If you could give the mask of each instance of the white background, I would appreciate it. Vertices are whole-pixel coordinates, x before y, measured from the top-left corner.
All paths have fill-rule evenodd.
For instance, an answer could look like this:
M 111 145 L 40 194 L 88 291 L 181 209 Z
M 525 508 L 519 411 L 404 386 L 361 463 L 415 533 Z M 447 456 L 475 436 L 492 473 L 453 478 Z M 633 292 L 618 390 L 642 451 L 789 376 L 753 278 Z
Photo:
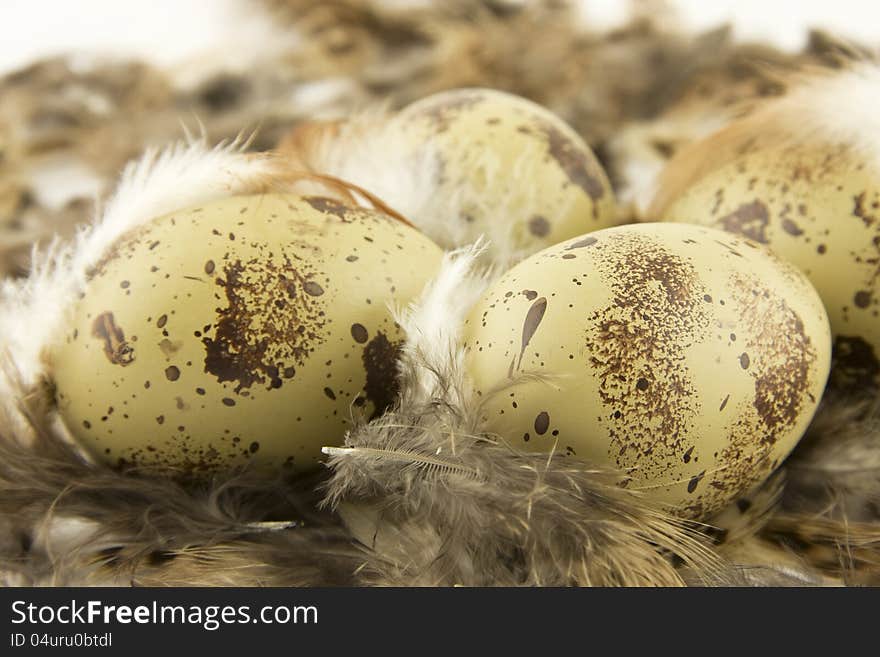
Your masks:
M 249 55 L 271 43 L 271 25 L 255 0 L 0 0 L 0 74 L 16 69 L 41 56 L 62 53 L 98 52 L 141 57 L 163 67 L 177 67 L 210 52 L 212 57 L 226 57 L 229 64 L 246 65 Z M 703 30 L 732 20 L 738 39 L 768 41 L 786 49 L 797 49 L 803 44 L 807 27 L 821 27 L 838 34 L 854 38 L 872 46 L 880 46 L 880 0 L 666 0 L 668 5 L 677 10 L 683 27 Z M 626 0 L 582 0 L 584 17 L 593 25 L 612 26 L 625 21 L 630 3 Z M 416 2 L 421 0 L 388 0 L 395 3 Z

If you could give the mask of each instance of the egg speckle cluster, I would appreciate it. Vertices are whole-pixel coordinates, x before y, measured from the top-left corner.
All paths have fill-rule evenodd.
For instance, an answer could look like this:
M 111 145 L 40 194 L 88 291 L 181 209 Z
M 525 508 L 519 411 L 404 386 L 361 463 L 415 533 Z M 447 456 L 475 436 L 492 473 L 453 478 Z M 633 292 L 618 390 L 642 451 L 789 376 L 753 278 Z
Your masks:
M 828 312 L 835 339 L 834 379 L 841 384 L 861 388 L 880 385 L 880 253 L 880 169 L 849 146 L 807 142 L 765 149 L 757 142 L 732 161 L 705 173 L 662 211 L 663 220 L 694 223 L 720 228 L 767 245 L 770 249 L 802 269 L 818 291 Z
M 552 112 L 524 98 L 488 89 L 458 89 L 433 95 L 409 105 L 400 112 L 398 121 L 412 136 L 412 143 L 428 146 L 439 161 L 437 193 L 443 198 L 458 199 L 461 204 L 460 215 L 449 217 L 464 236 L 456 246 L 472 241 L 482 234 L 497 236 L 507 231 L 515 247 L 529 253 L 585 232 L 614 225 L 616 221 L 614 195 L 606 175 L 588 146 L 576 132 Z
M 625 472 L 622 485 L 645 491 L 683 516 L 701 518 L 726 505 L 739 493 L 767 476 L 795 446 L 815 411 L 829 370 L 830 338 L 827 317 L 816 294 L 804 276 L 754 243 L 713 229 L 673 224 L 646 224 L 608 229 L 557 244 L 520 263 L 495 283 L 473 310 L 466 323 L 468 370 L 483 401 L 485 426 L 523 450 L 554 451 Z
M 54 351 L 52 360 L 58 407 L 69 429 L 91 452 L 108 463 L 171 467 L 189 472 L 224 470 L 244 463 L 305 470 L 315 466 L 322 445 L 339 444 L 355 416 L 368 417 L 384 410 L 393 400 L 396 388 L 396 355 L 403 336 L 388 310 L 388 303 L 405 304 L 416 296 L 439 264 L 442 251 L 417 231 L 378 212 L 350 207 L 329 198 L 270 194 L 226 199 L 158 218 L 122 240 L 93 272 L 82 300 L 74 308 L 66 338 Z

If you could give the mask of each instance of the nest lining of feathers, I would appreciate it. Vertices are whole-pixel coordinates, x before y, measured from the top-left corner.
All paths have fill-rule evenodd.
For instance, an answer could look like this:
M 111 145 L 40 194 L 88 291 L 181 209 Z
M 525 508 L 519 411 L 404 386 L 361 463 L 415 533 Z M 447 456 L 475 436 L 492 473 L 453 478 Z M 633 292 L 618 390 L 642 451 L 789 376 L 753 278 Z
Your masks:
M 100 95 L 120 73 L 108 65 L 85 80 L 59 62 L 45 63 L 0 84 L 16 93 L 0 125 L 9 155 L 0 167 L 8 217 L 0 233 L 5 278 L 0 291 L 0 339 L 4 357 L 0 386 L 0 576 L 5 584 L 211 585 L 810 585 L 877 584 L 880 574 L 880 411 L 870 390 L 826 396 L 806 436 L 775 476 L 705 523 L 685 522 L 665 514 L 637 493 L 617 488 L 614 475 L 579 461 L 519 452 L 479 427 L 480 401 L 472 398 L 463 368 L 459 331 L 463 317 L 490 279 L 518 257 L 503 231 L 476 245 L 450 230 L 442 215 L 462 199 L 432 199 L 428 186 L 430 158 L 403 171 L 384 168 L 381 154 L 395 151 L 381 130 L 366 130 L 370 140 L 353 136 L 384 120 L 386 109 L 363 111 L 340 140 L 310 141 L 321 148 L 303 162 L 289 159 L 300 137 L 289 129 L 306 116 L 335 119 L 354 114 L 368 101 L 396 105 L 443 88 L 488 85 L 540 101 L 569 120 L 599 153 L 631 215 L 646 207 L 663 165 L 677 150 L 737 116 L 760 111 L 764 99 L 804 93 L 802 70 L 823 68 L 836 84 L 875 73 L 858 47 L 816 35 L 807 50 L 795 56 L 725 42 L 722 36 L 686 37 L 640 21 L 612 35 L 597 35 L 571 21 L 561 3 L 500 11 L 496 3 L 458 2 L 411 10 L 382 8 L 370 2 L 315 3 L 286 0 L 267 4 L 302 37 L 272 73 L 216 77 L 186 94 L 144 64 L 101 122 L 85 113 L 49 135 L 34 129 L 33 106 L 60 84 L 82 84 Z M 449 249 L 439 272 L 412 307 L 396 311 L 407 338 L 399 357 L 397 402 L 383 417 L 354 427 L 343 447 L 328 449 L 328 467 L 312 477 L 267 481 L 247 474 L 189 484 L 137 470 L 118 471 L 93 463 L 79 450 L 53 412 L 47 351 L 90 272 L 119 237 L 165 212 L 235 194 L 316 188 L 349 201 L 392 209 Z M 127 166 L 102 207 L 91 210 L 86 202 L 48 208 L 25 174 L 61 152 L 108 181 L 125 161 L 156 142 L 173 145 L 148 149 Z M 174 145 L 181 99 L 199 101 L 205 136 Z M 209 146 L 258 122 L 264 123 L 256 139 Z M 297 101 L 266 117 L 267 99 L 296 97 Z M 329 78 L 338 81 L 330 96 L 312 93 Z M 54 242 L 45 238 L 58 228 L 67 235 Z M 553 38 L 515 38 L 523 34 L 551 33 Z M 347 144 L 343 158 L 333 145 Z M 32 241 L 42 245 L 27 257 Z

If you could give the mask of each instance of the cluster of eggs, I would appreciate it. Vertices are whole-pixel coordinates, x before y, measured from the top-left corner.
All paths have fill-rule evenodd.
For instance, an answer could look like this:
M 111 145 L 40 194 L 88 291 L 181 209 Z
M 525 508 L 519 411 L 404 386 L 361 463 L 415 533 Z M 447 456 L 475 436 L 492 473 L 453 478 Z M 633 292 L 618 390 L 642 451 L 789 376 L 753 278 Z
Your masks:
M 229 198 L 162 216 L 121 239 L 91 275 L 85 294 L 73 310 L 67 334 L 52 355 L 57 406 L 70 432 L 97 458 L 114 465 L 131 464 L 200 474 L 245 465 L 301 471 L 316 467 L 323 445 L 340 444 L 355 421 L 381 414 L 395 400 L 397 354 L 404 337 L 389 308 L 410 303 L 439 267 L 443 249 L 415 228 L 383 212 L 356 207 L 328 196 L 265 195 Z M 469 180 L 479 197 L 489 195 L 488 172 L 498 184 L 511 185 L 517 174 L 528 174 L 509 206 L 518 248 L 534 251 L 564 238 L 614 223 L 614 205 L 608 180 L 589 148 L 571 128 L 547 110 L 524 99 L 488 90 L 458 90 L 425 99 L 403 110 L 397 125 L 415 145 L 431 139 L 446 175 L 433 182 L 440 197 Z M 492 215 L 485 204 L 466 208 L 469 239 L 486 231 Z M 544 216 L 524 216 L 539 196 L 546 199 Z M 470 137 L 482 130 L 480 148 L 475 148 Z
M 791 451 L 814 414 L 830 369 L 831 333 L 823 302 L 802 272 L 773 254 L 752 233 L 679 223 L 617 225 L 611 186 L 587 145 L 559 118 L 526 100 L 487 90 L 457 90 L 419 101 L 399 115 L 442 155 L 445 163 L 438 193 L 465 183 L 497 196 L 491 181 L 502 181 L 530 204 L 536 196 L 548 199 L 546 214 L 508 217 L 526 257 L 491 285 L 464 323 L 465 362 L 485 428 L 519 450 L 550 451 L 621 471 L 621 485 L 642 491 L 682 516 L 704 518 L 768 475 Z M 95 273 L 53 358 L 58 407 L 71 432 L 104 461 L 212 471 L 249 463 L 305 470 L 315 465 L 322 445 L 340 444 L 355 418 L 381 414 L 394 400 L 397 349 L 404 338 L 387 305 L 411 302 L 438 268 L 443 250 L 416 229 L 379 211 L 356 208 L 324 196 L 267 195 L 231 198 L 159 218 L 118 244 Z M 505 218 L 481 203 L 466 218 L 476 233 Z M 830 235 L 816 227 L 809 236 L 831 253 Z M 682 203 L 699 208 L 701 187 Z

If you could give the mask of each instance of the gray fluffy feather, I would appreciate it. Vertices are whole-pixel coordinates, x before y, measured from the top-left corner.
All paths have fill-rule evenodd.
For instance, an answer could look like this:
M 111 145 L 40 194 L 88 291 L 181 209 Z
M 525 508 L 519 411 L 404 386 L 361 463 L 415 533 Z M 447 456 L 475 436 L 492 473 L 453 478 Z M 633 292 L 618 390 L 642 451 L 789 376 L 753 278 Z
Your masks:
M 315 480 L 294 484 L 241 477 L 185 485 L 168 476 L 135 471 L 121 472 L 88 463 L 48 425 L 45 409 L 30 408 L 36 438 L 32 444 L 23 444 L 7 431 L 0 438 L 0 529 L 6 537 L 0 544 L 4 583 L 30 585 L 150 585 L 270 584 L 279 585 L 351 585 L 361 551 L 335 519 L 316 510 Z
M 343 448 L 327 448 L 334 474 L 329 483 L 326 503 L 334 507 L 347 501 L 343 514 L 355 534 L 380 557 L 366 562 L 382 583 L 429 585 L 539 585 L 543 586 L 596 585 L 680 585 L 684 582 L 673 560 L 686 564 L 705 583 L 719 578 L 722 564 L 696 532 L 617 486 L 612 475 L 560 455 L 522 454 L 480 429 L 481 399 L 470 391 L 458 338 L 459 327 L 470 304 L 460 301 L 480 291 L 483 278 L 468 271 L 479 249 L 449 255 L 440 271 L 411 312 L 400 319 L 409 336 L 400 361 L 400 389 L 397 408 L 350 433 Z M 431 308 L 444 309 L 443 317 L 429 312 Z

